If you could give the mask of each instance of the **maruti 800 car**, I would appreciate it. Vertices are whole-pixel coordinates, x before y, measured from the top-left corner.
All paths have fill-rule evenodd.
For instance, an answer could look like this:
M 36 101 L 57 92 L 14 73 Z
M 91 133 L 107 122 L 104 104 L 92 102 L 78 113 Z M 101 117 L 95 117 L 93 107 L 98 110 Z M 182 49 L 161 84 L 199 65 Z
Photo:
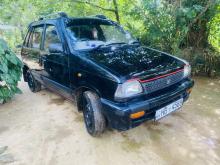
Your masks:
M 83 112 L 84 120 L 88 133 L 94 136 L 100 135 L 108 127 L 122 131 L 135 127 L 148 120 L 158 120 L 174 111 L 180 109 L 189 96 L 194 83 L 190 76 L 191 68 L 188 62 L 163 52 L 142 45 L 128 32 L 115 22 L 102 15 L 74 18 L 68 17 L 64 12 L 59 14 L 42 18 L 37 21 L 31 23 L 28 28 L 28 32 L 22 47 L 21 53 L 24 65 L 23 70 L 23 75 L 24 79 L 28 84 L 31 91 L 36 92 L 40 91 L 43 86 L 76 103 L 79 112 Z

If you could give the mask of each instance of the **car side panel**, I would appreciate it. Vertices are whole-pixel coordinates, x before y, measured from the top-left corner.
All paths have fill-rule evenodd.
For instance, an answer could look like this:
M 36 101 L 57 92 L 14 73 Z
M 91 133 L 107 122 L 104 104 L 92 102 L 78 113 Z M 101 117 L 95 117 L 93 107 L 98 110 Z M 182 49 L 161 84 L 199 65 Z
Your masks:
M 82 87 L 86 87 L 93 90 L 94 91 L 101 97 L 108 98 L 108 99 L 113 100 L 114 94 L 117 87 L 117 82 L 114 81 L 109 78 L 108 79 L 107 73 L 104 73 L 103 70 L 99 69 L 99 67 L 95 66 L 95 65 L 83 60 L 83 59 L 76 55 L 71 55 L 70 58 L 70 82 L 73 89 L 78 89 Z M 106 75 L 107 76 L 102 76 L 102 74 Z

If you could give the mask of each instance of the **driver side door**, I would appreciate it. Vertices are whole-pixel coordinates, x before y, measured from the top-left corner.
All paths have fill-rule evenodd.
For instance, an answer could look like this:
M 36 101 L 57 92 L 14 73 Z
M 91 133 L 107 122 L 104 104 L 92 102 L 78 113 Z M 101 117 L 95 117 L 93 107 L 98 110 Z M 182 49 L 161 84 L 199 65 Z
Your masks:
M 61 38 L 55 25 L 49 24 L 50 25 L 46 25 L 43 46 L 43 50 L 41 55 L 40 62 L 43 66 L 44 67 L 43 80 L 46 86 L 54 90 L 60 94 L 66 97 L 69 97 L 70 88 L 69 74 L 68 59 L 68 55 L 69 54 L 65 53 L 64 47 L 62 43 Z

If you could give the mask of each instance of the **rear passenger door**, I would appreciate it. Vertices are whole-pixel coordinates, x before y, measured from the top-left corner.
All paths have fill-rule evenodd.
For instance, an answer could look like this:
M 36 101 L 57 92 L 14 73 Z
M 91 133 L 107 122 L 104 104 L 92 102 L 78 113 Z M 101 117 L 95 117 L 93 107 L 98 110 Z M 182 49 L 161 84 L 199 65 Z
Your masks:
M 23 61 L 32 71 L 32 72 L 36 78 L 37 79 L 40 81 L 40 73 L 43 69 L 39 61 L 39 58 L 42 51 L 42 45 L 43 37 L 44 25 L 39 25 L 41 26 L 34 26 L 30 28 L 23 45 L 21 53 Z
M 68 91 L 69 85 L 69 75 L 68 58 L 68 54 L 66 53 L 65 52 L 61 37 L 55 25 L 49 24 L 51 25 L 46 25 L 45 34 L 45 38 L 43 44 L 43 51 L 41 55 L 40 62 L 41 62 L 43 67 L 44 67 L 44 81 L 46 81 L 46 84 L 53 88 L 57 88 L 55 89 L 60 91 L 58 92 L 65 95 L 65 91 Z

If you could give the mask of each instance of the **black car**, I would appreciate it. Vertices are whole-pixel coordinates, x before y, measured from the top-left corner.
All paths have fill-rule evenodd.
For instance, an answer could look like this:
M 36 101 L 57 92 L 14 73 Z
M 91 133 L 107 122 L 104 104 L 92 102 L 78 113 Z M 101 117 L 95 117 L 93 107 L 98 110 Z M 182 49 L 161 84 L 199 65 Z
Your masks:
M 135 127 L 147 120 L 158 120 L 172 112 L 178 110 L 188 98 L 194 83 L 190 77 L 191 67 L 186 61 L 157 50 L 143 46 L 128 32 L 115 22 L 101 15 L 79 18 L 70 18 L 64 12 L 59 14 L 42 18 L 30 24 L 28 30 L 21 52 L 24 64 L 23 73 L 24 79 L 28 84 L 32 92 L 36 92 L 40 91 L 42 85 L 72 101 L 76 102 L 79 112 L 83 112 L 85 123 L 88 133 L 94 136 L 101 134 L 107 126 L 122 131 Z

